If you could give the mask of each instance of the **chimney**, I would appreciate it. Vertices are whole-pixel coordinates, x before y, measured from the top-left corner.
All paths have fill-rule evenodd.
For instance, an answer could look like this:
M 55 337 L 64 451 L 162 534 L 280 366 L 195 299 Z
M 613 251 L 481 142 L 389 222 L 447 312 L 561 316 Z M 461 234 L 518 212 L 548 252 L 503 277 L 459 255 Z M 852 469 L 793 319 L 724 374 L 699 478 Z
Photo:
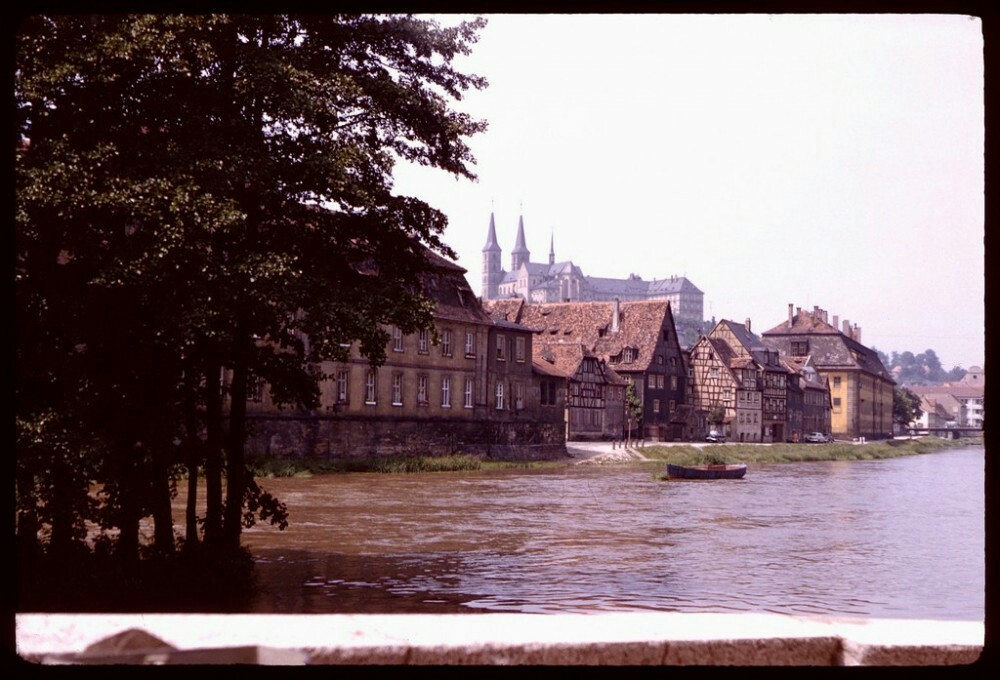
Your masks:
M 788 303 L 788 325 L 790 329 L 793 325 L 793 303 Z
M 854 340 L 860 344 L 861 342 L 861 327 L 855 324 L 854 329 Z
M 615 298 L 613 302 L 613 316 L 611 326 L 611 331 L 615 333 L 619 332 L 619 318 L 620 314 L 619 307 L 619 299 Z
M 839 316 L 834 314 L 833 319 L 832 325 L 835 329 L 839 324 Z
M 748 332 L 751 332 L 751 321 L 749 317 L 745 319 L 745 327 Z
M 843 320 L 842 332 L 845 336 L 851 337 L 851 330 L 849 321 L 846 318 L 845 320 Z

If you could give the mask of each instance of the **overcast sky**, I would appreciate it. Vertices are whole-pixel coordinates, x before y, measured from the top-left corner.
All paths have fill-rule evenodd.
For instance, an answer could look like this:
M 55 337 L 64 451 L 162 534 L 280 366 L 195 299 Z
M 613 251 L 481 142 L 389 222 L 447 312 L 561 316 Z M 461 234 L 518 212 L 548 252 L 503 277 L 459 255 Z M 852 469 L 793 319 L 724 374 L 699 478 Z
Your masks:
M 474 290 L 481 294 L 481 259 L 492 209 L 506 269 L 521 214 L 532 261 L 546 261 L 553 236 L 557 261 L 571 260 L 588 275 L 623 278 L 634 272 L 647 280 L 683 274 L 705 293 L 705 318 L 749 319 L 758 334 L 786 320 L 788 303 L 810 309 L 815 305 L 862 327 L 862 342 L 886 352 L 935 350 L 946 368 L 984 364 L 984 128 L 982 23 L 976 18 L 952 15 L 528 15 L 492 15 L 472 55 L 457 62 L 463 70 L 485 76 L 491 84 L 455 106 L 489 122 L 489 131 L 471 139 L 479 181 L 457 180 L 443 172 L 397 168 L 396 191 L 420 196 L 450 216 L 445 240 L 455 250 Z

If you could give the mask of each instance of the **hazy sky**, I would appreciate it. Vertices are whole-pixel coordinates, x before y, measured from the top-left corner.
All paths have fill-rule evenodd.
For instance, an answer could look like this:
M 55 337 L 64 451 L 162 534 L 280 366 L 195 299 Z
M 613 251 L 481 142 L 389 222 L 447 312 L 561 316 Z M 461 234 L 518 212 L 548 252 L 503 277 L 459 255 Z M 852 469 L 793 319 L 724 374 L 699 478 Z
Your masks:
M 572 260 L 586 275 L 652 279 L 684 274 L 705 293 L 705 316 L 750 321 L 758 334 L 786 320 L 788 303 L 809 309 L 816 305 L 862 328 L 862 343 L 887 352 L 935 350 L 946 368 L 984 364 L 984 128 L 982 23 L 976 18 L 954 15 L 637 15 L 492 15 L 471 55 L 457 62 L 463 70 L 487 77 L 490 87 L 469 95 L 455 106 L 489 122 L 489 131 L 471 139 L 479 181 L 457 180 L 443 172 L 399 167 L 396 191 L 420 196 L 450 216 L 445 241 L 454 248 L 474 290 L 481 294 L 481 261 L 491 209 L 495 215 L 504 268 L 509 268 L 519 215 L 523 216 L 532 261 L 546 261 L 553 236 L 557 261 Z

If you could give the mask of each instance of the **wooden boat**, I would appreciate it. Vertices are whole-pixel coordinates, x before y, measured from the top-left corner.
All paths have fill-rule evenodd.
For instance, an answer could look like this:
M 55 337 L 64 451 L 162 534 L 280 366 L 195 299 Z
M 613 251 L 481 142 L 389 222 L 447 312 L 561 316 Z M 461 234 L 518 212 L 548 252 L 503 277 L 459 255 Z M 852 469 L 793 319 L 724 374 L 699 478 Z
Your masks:
M 745 475 L 747 466 L 743 464 L 712 464 L 701 466 L 684 466 L 667 464 L 667 477 L 673 479 L 740 479 Z

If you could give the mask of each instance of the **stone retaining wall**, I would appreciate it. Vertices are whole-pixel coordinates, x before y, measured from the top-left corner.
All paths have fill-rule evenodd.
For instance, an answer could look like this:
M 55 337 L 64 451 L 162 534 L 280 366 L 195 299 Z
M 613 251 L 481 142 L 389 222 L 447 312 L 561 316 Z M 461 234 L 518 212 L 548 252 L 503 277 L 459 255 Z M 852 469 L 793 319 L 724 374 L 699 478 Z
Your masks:
M 250 430 L 247 446 L 249 453 L 280 458 L 341 458 L 402 455 L 442 455 L 465 454 L 500 460 L 543 460 L 566 457 L 566 448 L 562 424 L 523 421 L 499 422 L 484 420 L 456 420 L 437 418 L 385 418 L 338 416 L 248 415 Z

